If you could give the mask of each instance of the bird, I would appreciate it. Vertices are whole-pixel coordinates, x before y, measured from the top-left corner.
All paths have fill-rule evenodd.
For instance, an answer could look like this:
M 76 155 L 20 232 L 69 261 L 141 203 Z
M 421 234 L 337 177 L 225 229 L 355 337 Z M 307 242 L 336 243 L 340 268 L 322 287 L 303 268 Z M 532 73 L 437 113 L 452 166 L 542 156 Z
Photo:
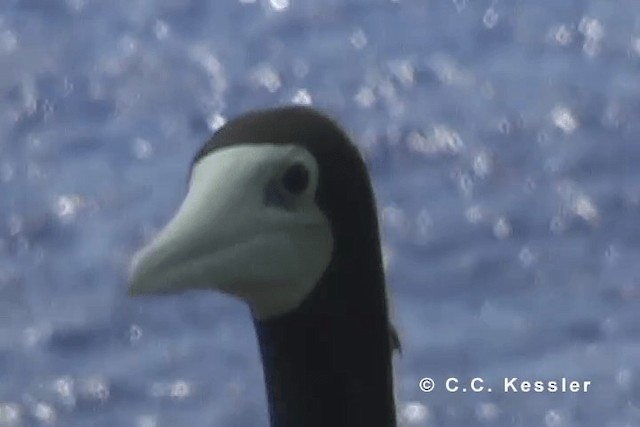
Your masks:
M 227 121 L 198 151 L 191 165 L 187 194 L 175 215 L 153 239 L 132 257 L 129 280 L 129 295 L 157 295 L 178 293 L 193 289 L 219 291 L 239 298 L 249 304 L 263 367 L 269 420 L 271 427 L 392 427 L 397 425 L 393 373 L 393 357 L 400 344 L 390 318 L 375 197 L 367 166 L 356 145 L 334 119 L 313 107 L 293 105 L 249 111 Z

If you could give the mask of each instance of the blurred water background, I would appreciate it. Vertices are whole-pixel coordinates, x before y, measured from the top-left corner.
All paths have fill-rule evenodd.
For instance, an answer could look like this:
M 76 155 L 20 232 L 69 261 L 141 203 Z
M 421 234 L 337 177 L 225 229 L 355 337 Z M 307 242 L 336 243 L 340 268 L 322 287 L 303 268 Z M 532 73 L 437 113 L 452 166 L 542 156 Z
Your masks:
M 261 367 L 248 308 L 228 296 L 200 292 L 172 298 L 129 299 L 125 294 L 127 264 L 132 254 L 168 219 L 184 195 L 189 162 L 201 143 L 229 118 L 250 109 L 293 103 L 312 104 L 336 117 L 355 138 L 370 167 L 378 199 L 388 277 L 404 349 L 396 365 L 401 426 L 459 426 L 640 427 L 640 120 L 640 2 L 593 0 L 269 0 L 2 0 L 0 7 L 0 426 L 87 426 L 266 426 L 266 409 Z M 549 380 L 563 377 L 593 381 L 589 393 L 446 393 L 441 382 L 447 377 L 481 377 L 496 389 L 505 376 Z M 417 389 L 420 377 L 433 377 L 440 387 L 428 395 Z

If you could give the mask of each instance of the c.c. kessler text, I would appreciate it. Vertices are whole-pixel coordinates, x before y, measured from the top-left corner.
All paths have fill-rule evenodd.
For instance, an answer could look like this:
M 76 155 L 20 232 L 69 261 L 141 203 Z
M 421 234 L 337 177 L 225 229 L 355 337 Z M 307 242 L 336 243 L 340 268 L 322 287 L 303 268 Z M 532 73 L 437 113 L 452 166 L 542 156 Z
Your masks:
M 504 377 L 503 387 L 504 393 L 531 393 L 529 392 L 540 393 L 546 392 L 553 393 L 584 393 L 588 392 L 592 382 L 588 380 L 572 380 L 565 377 L 552 380 L 524 380 L 517 377 Z

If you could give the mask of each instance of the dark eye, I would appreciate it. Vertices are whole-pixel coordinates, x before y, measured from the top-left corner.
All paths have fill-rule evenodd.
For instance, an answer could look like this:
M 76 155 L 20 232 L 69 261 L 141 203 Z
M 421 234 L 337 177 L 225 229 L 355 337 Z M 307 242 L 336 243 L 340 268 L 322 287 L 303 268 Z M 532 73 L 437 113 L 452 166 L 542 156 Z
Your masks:
M 293 195 L 298 195 L 305 191 L 309 183 L 309 170 L 301 163 L 295 163 L 289 167 L 282 176 L 281 180 L 283 188 Z

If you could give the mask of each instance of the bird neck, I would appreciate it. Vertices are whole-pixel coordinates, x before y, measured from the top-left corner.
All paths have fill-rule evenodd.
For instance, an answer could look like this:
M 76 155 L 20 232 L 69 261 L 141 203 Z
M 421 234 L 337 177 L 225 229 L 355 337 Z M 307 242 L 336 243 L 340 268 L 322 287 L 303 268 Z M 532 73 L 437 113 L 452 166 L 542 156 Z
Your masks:
M 348 265 L 332 265 L 312 293 L 298 309 L 274 319 L 256 322 L 256 329 L 261 351 L 268 397 L 271 427 L 381 426 L 388 427 L 396 426 L 392 371 L 392 351 L 382 268 L 379 264 L 369 268 L 357 261 Z

